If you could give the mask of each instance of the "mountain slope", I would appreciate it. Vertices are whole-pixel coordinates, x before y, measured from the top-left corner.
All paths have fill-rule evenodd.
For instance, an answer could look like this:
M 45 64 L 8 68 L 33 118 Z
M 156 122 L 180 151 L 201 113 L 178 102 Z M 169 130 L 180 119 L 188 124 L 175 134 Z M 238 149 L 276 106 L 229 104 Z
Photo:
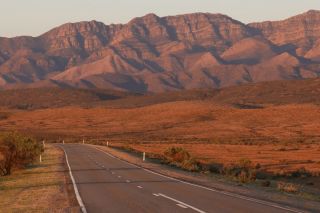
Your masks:
M 108 25 L 95 21 L 64 24 L 36 38 L 30 37 L 0 38 L 0 88 L 5 89 L 20 87 L 39 87 L 56 85 L 62 87 L 98 88 L 139 92 L 158 92 L 202 88 L 216 88 L 263 81 L 312 78 L 319 76 L 320 70 L 319 51 L 318 51 L 320 31 L 320 11 L 311 11 L 282 21 L 255 23 L 246 25 L 227 16 L 220 14 L 199 13 L 165 17 L 159 17 L 154 14 L 149 14 L 143 17 L 136 18 L 126 24 Z

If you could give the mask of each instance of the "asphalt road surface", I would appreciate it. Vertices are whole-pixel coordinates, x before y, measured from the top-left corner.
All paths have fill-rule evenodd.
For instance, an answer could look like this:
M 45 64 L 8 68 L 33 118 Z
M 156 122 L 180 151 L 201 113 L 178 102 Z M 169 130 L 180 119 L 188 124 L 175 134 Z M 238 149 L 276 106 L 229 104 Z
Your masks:
M 195 213 L 214 212 L 225 213 L 229 212 L 244 213 L 259 213 L 300 212 L 289 208 L 274 204 L 232 194 L 221 192 L 211 189 L 191 184 L 157 174 L 118 159 L 109 154 L 90 146 L 78 144 L 59 145 L 66 151 L 68 161 L 75 184 L 77 197 L 81 207 L 83 203 L 83 211 L 91 213 L 99 212 L 132 213 L 136 212 L 139 213 L 145 212 L 150 213 L 177 213 L 181 212 L 188 213 Z

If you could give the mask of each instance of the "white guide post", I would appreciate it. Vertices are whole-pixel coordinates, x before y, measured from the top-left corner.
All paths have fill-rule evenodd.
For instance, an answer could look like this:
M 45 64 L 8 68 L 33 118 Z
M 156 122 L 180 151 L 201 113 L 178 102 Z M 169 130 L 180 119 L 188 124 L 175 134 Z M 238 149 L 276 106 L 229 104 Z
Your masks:
M 109 141 L 107 141 L 107 147 L 109 147 Z
M 42 163 L 42 156 L 41 153 L 39 159 L 40 163 Z
M 64 140 L 63 139 L 63 144 L 65 144 Z
M 147 153 L 143 152 L 143 161 L 145 161 L 146 154 Z

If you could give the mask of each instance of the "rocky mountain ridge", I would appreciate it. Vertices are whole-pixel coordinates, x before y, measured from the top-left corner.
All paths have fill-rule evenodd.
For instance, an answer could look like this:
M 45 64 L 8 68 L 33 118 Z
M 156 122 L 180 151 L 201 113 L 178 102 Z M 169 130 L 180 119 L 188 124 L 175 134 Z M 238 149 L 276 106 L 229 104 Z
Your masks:
M 136 18 L 126 24 L 108 25 L 95 21 L 64 24 L 38 37 L 30 37 L 0 38 L 0 88 L 5 89 L 24 87 L 38 87 L 49 86 L 111 89 L 138 92 L 158 92 L 199 88 L 218 88 L 241 84 L 267 81 L 293 79 L 315 78 L 320 75 L 320 11 L 309 11 L 303 14 L 281 21 L 244 24 L 227 16 L 220 14 L 198 13 L 165 17 L 159 17 L 154 14 L 149 14 L 143 17 Z

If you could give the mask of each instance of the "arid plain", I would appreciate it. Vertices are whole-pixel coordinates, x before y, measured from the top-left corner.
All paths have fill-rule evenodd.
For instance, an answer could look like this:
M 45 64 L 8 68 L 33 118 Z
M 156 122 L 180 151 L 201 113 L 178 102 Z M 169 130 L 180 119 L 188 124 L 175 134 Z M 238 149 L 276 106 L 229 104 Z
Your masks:
M 28 91 L 29 96 L 37 96 L 33 98 L 26 97 L 24 103 L 15 104 L 14 97 L 2 108 L 1 131 L 14 130 L 24 132 L 45 139 L 55 141 L 78 141 L 86 140 L 108 142 L 118 146 L 129 146 L 138 150 L 161 154 L 166 148 L 176 145 L 184 147 L 197 159 L 201 161 L 228 164 L 237 162 L 241 159 L 247 158 L 260 165 L 268 171 L 283 173 L 304 168 L 311 172 L 320 172 L 320 149 L 319 145 L 320 117 L 320 109 L 314 98 L 317 94 L 317 86 L 320 81 L 316 80 L 276 82 L 263 83 L 223 89 L 224 90 L 203 90 L 150 95 L 133 95 L 122 93 L 114 93 L 110 91 L 89 91 L 83 90 L 73 91 L 74 98 L 69 100 L 67 93 L 71 90 L 53 89 L 56 96 L 48 96 L 47 93 L 53 93 L 48 89 L 35 89 Z M 15 98 L 19 99 L 23 91 L 16 90 Z M 99 100 L 97 93 L 102 97 L 113 97 L 108 100 Z M 43 106 L 42 103 L 57 103 L 51 106 Z M 3 98 L 12 91 L 1 93 Z M 282 89 L 274 91 L 280 84 Z M 309 85 L 307 90 L 303 88 L 305 84 Z M 265 90 L 268 85 L 271 89 Z

